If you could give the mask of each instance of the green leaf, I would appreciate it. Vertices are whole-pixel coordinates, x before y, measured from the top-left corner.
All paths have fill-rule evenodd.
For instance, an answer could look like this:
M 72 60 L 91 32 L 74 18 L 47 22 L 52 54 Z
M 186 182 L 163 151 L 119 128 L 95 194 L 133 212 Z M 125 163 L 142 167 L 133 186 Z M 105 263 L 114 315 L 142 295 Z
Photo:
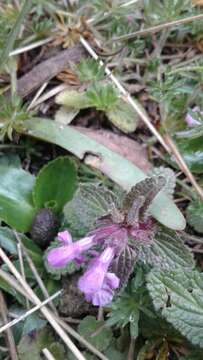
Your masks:
M 147 286 L 153 301 L 154 306 L 157 311 L 160 311 L 161 315 L 179 331 L 184 336 L 195 345 L 203 347 L 203 331 L 201 330 L 203 327 L 203 274 L 196 271 L 192 271 L 180 269 L 170 272 L 161 272 L 154 270 L 151 271 L 148 276 Z
M 105 215 L 109 212 L 109 207 L 111 203 L 117 203 L 118 199 L 116 195 L 105 187 L 98 184 L 93 184 L 89 183 L 89 184 L 80 185 L 72 200 L 64 206 L 64 213 L 65 223 L 77 237 L 83 236 L 93 228 L 97 219 Z
M 4 165 L 0 165 L 0 218 L 6 223 L 12 227 L 19 231 L 25 232 L 29 231 L 35 212 L 32 201 L 32 189 L 34 184 L 35 178 L 29 173 L 20 168 Z
M 7 281 L 5 281 L 0 275 L 0 288 L 7 293 L 13 296 L 21 305 L 25 305 L 24 296 L 23 296 L 16 291 L 11 285 L 9 285 Z
M 84 337 L 86 339 L 99 350 L 103 351 L 108 348 L 112 340 L 113 335 L 111 329 L 104 326 L 106 322 L 97 320 L 92 316 L 86 316 L 80 323 L 78 330 L 80 335 Z
M 138 116 L 129 104 L 127 104 L 124 100 L 120 99 L 113 107 L 107 110 L 106 114 L 110 121 L 117 127 L 122 131 L 125 133 L 129 133 L 134 132 L 137 127 L 139 121 L 139 117 Z
M 23 336 L 17 348 L 18 350 L 19 360 L 26 360 L 29 358 L 28 357 L 33 360 L 40 360 L 42 359 L 41 355 L 41 351 L 45 348 L 47 348 L 52 354 L 58 360 L 64 360 L 65 353 L 64 350 L 63 346 L 59 343 L 54 341 L 54 338 L 51 332 L 46 328 L 43 329 L 35 333 L 33 337 L 31 337 L 28 335 Z
M 56 204 L 54 209 L 58 212 L 62 211 L 63 207 L 67 201 L 71 200 L 76 189 L 77 185 L 77 176 L 75 167 L 73 162 L 67 157 L 59 157 L 54 160 L 50 162 L 41 169 L 36 178 L 36 181 L 33 190 L 33 200 L 36 207 L 40 209 L 45 207 L 52 203 Z
M 166 183 L 163 188 L 163 190 L 171 199 L 173 196 L 176 184 L 176 177 L 174 171 L 170 168 L 166 168 L 162 166 L 160 167 L 154 168 L 147 174 L 150 176 L 161 176 L 165 178 L 166 182 Z
M 65 107 L 74 109 L 78 110 L 90 107 L 90 104 L 85 92 L 81 92 L 74 90 L 66 90 L 57 95 L 55 100 L 57 104 L 62 105 Z
M 187 216 L 187 220 L 190 226 L 192 226 L 197 232 L 202 233 L 203 233 L 203 202 L 196 200 L 198 201 L 195 201 L 191 202 L 187 208 L 187 213 L 186 211 Z
M 76 66 L 75 70 L 81 82 L 82 81 L 98 81 L 104 79 L 105 75 L 104 66 L 100 66 L 98 62 L 98 61 L 95 60 L 90 58 L 88 59 L 84 59 Z
M 108 83 L 103 85 L 99 83 L 95 83 L 86 91 L 86 95 L 88 99 L 90 106 L 90 107 L 94 107 L 98 110 L 106 111 L 110 109 L 111 109 L 112 106 L 116 106 L 118 103 L 118 95 L 116 90 L 114 86 L 113 85 Z
M 177 143 L 179 150 L 191 171 L 198 174 L 203 173 L 203 137 L 200 137 L 196 139 L 188 139 L 184 141 L 182 140 L 177 140 Z
M 174 231 L 170 231 L 167 229 L 160 229 L 155 236 L 155 237 L 151 246 L 143 246 L 139 249 L 138 258 L 144 263 L 150 264 L 150 265 L 164 269 L 173 269 L 177 267 L 181 267 L 191 269 L 194 267 L 194 262 L 192 254 L 190 250 L 184 243 L 180 236 Z
M 47 119 L 37 118 L 33 118 L 35 119 L 26 121 L 25 126 L 27 130 L 27 134 L 58 145 L 73 153 L 81 159 L 84 159 L 87 164 L 91 163 L 91 165 L 100 170 L 116 183 L 122 187 L 125 191 L 129 191 L 132 186 L 147 177 L 142 171 L 129 161 L 98 143 L 96 141 L 81 133 L 77 130 L 71 127 L 67 127 L 62 130 L 59 125 L 54 122 Z M 185 227 L 185 219 L 173 201 L 167 197 L 167 196 L 162 190 L 153 201 L 150 210 L 151 214 L 161 223 L 166 226 L 175 230 L 183 230 Z M 94 161 L 90 161 L 91 157 L 84 157 L 88 154 L 95 154 Z

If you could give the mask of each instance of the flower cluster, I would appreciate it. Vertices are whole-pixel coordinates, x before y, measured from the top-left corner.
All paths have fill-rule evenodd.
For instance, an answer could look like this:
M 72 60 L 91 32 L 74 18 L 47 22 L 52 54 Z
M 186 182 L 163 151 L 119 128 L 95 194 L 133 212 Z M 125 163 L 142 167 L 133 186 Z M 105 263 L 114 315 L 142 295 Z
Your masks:
M 110 271 L 114 262 L 124 251 L 128 246 L 129 239 L 138 241 L 141 243 L 148 243 L 151 241 L 153 232 L 153 224 L 150 217 L 146 223 L 138 223 L 133 225 L 125 224 L 124 222 L 116 224 L 111 221 L 111 219 L 105 219 L 100 225 L 100 226 L 85 237 L 77 241 L 73 242 L 70 234 L 67 230 L 59 233 L 58 238 L 60 246 L 48 250 L 46 257 L 49 266 L 56 268 L 64 268 L 70 261 L 74 261 L 77 264 L 87 264 L 84 274 L 79 278 L 78 287 L 84 294 L 86 300 L 96 306 L 103 306 L 109 304 L 112 300 L 114 295 L 114 291 L 119 288 L 122 282 L 119 275 L 112 271 Z

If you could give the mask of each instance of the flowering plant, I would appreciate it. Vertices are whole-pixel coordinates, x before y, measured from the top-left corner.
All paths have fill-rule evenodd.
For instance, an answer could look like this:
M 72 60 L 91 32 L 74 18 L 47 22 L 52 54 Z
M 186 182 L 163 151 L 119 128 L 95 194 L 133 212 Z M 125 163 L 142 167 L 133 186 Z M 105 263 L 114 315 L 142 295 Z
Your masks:
M 108 205 L 105 213 L 96 220 L 93 228 L 88 232 L 86 236 L 77 241 L 73 242 L 70 233 L 66 230 L 58 234 L 58 246 L 47 250 L 46 257 L 47 268 L 63 269 L 69 262 L 74 262 L 76 266 L 82 264 L 85 270 L 78 282 L 78 288 L 84 293 L 86 300 L 96 306 L 103 306 L 108 304 L 112 301 L 115 290 L 120 290 L 127 283 L 128 279 L 134 268 L 135 263 L 141 256 L 142 260 L 148 257 L 149 262 L 154 263 L 163 262 L 159 258 L 157 252 L 157 243 L 159 240 L 160 227 L 150 215 L 150 205 L 154 198 L 165 185 L 166 181 L 163 176 L 153 176 L 142 181 L 134 186 L 129 193 L 123 196 L 119 206 L 110 196 L 108 199 Z M 181 243 L 179 251 L 183 252 Z

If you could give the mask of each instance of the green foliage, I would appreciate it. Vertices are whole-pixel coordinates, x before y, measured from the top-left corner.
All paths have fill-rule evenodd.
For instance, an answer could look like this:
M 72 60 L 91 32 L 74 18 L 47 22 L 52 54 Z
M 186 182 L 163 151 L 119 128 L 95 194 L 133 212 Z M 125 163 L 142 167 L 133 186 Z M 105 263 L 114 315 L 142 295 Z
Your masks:
M 108 214 L 110 205 L 114 203 L 120 204 L 119 197 L 115 193 L 109 190 L 105 187 L 98 184 L 90 184 L 81 184 L 74 196 L 73 200 L 66 204 L 64 208 L 64 217 L 65 223 L 75 235 L 79 237 L 83 236 L 93 228 L 97 219 L 107 214 Z
M 130 330 L 130 334 L 132 338 L 137 338 L 139 334 L 139 326 L 140 312 L 146 312 L 148 315 L 153 316 L 153 314 L 149 308 L 149 299 L 144 286 L 145 279 L 144 274 L 141 268 L 137 267 L 136 276 L 132 279 L 123 293 L 112 303 L 111 308 L 110 318 L 107 320 L 107 324 L 110 326 L 116 325 L 118 327 L 122 327 L 129 326 Z
M 3 51 L 2 51 L 0 60 L 1 62 L 1 67 L 3 66 L 7 59 L 9 55 L 9 53 L 12 49 L 16 39 L 20 31 L 21 27 L 22 24 L 27 14 L 28 14 L 32 4 L 32 2 L 28 0 L 25 0 L 22 5 L 22 7 L 19 13 L 14 25 L 9 33 L 4 45 Z
M 176 182 L 176 177 L 174 171 L 170 168 L 166 168 L 162 166 L 157 168 L 156 167 L 151 170 L 148 174 L 150 176 L 162 176 L 165 178 L 166 182 L 163 188 L 163 191 L 171 198 L 172 198 L 175 190 Z
M 83 59 L 75 68 L 76 73 L 81 81 L 96 81 L 103 80 L 105 75 L 104 71 L 104 67 L 100 66 L 99 66 L 98 62 L 93 59 Z
M 70 201 L 76 189 L 77 185 L 77 176 L 75 167 L 73 162 L 67 157 L 59 157 L 54 160 L 50 162 L 41 169 L 36 178 L 36 181 L 33 190 L 33 200 L 36 208 L 52 207 L 57 212 L 61 212 L 66 202 Z
M 139 120 L 138 116 L 135 112 L 132 107 L 123 100 L 119 98 L 118 102 L 107 111 L 106 114 L 110 121 L 117 127 L 125 133 L 130 133 L 135 131 L 137 127 Z
M 107 349 L 111 342 L 113 337 L 111 329 L 106 327 L 104 321 L 99 321 L 94 318 L 96 317 L 90 316 L 86 316 L 80 323 L 78 330 L 79 334 L 82 336 L 98 349 L 98 350 L 103 351 Z
M 183 335 L 191 342 L 196 345 L 203 347 L 203 335 L 200 330 L 203 326 L 203 275 L 197 271 L 193 271 L 178 269 L 179 270 L 168 272 L 161 272 L 153 270 L 149 273 L 147 281 L 147 286 L 155 308 L 157 311 Z
M 192 11 L 192 4 L 191 0 L 166 0 L 162 1 L 158 0 L 145 0 L 144 2 L 145 6 L 144 11 L 145 9 L 145 15 L 150 24 L 158 24 L 164 22 L 176 20 L 179 17 L 186 12 L 188 13 L 187 17 Z
M 22 104 L 22 100 L 18 97 L 13 97 L 12 101 L 7 97 L 6 97 L 2 95 L 0 97 L 0 140 L 3 140 L 7 135 L 10 140 L 12 140 L 13 131 L 22 132 L 23 128 L 24 121 L 32 117 L 32 113 L 29 113 L 26 108 L 26 107 L 27 106 Z
M 92 165 L 100 170 L 123 189 L 127 191 L 138 182 L 146 178 L 146 175 L 138 168 L 130 162 L 121 156 L 108 149 L 104 146 L 73 128 L 71 127 L 65 127 L 62 132 L 58 124 L 47 119 L 39 118 L 34 119 L 26 122 L 26 126 L 28 134 L 33 136 L 58 145 L 69 151 L 81 159 L 84 155 L 89 153 L 94 154 L 100 154 L 102 161 L 99 161 Z M 150 213 L 161 223 L 170 228 L 177 230 L 183 230 L 185 226 L 185 219 L 173 201 L 166 196 L 163 192 L 160 192 L 153 201 L 150 207 Z
M 76 109 L 78 110 L 90 107 L 90 105 L 85 92 L 81 92 L 74 90 L 66 90 L 57 95 L 55 100 L 57 104 L 62 105 L 70 109 Z
M 22 169 L 10 166 L 0 165 L 0 218 L 6 223 L 11 226 L 18 231 L 27 232 L 30 228 L 35 211 L 32 201 L 32 189 L 34 184 L 35 178 L 31 174 L 27 172 Z
M 200 201 L 196 200 L 196 201 L 191 202 L 187 208 L 187 220 L 190 226 L 191 225 L 197 232 L 202 233 L 203 233 L 203 203 Z
M 47 348 L 57 360 L 63 360 L 65 355 L 65 352 L 63 347 L 60 343 L 56 342 L 51 332 L 46 328 L 43 329 L 35 333 L 33 337 L 26 335 L 22 337 L 19 344 L 17 348 L 18 350 L 19 360 L 26 360 L 29 358 L 28 357 L 33 360 L 41 360 L 41 351 L 45 348 Z
M 192 173 L 200 174 L 203 173 L 203 140 L 202 142 L 203 137 L 202 136 L 194 139 L 186 138 L 188 139 L 177 139 L 176 143 L 177 143 L 178 148 Z
M 115 106 L 118 101 L 118 95 L 117 91 L 113 85 L 109 83 L 103 85 L 103 86 L 97 83 L 95 83 L 87 90 L 86 95 L 88 99 L 90 106 L 90 107 L 94 107 L 99 110 L 105 111 L 109 110 L 112 106 Z
M 194 262 L 192 254 L 190 250 L 184 243 L 180 236 L 175 232 L 165 228 L 159 228 L 151 245 L 152 246 L 145 246 L 139 247 L 138 252 L 138 256 L 139 260 L 146 264 L 156 267 L 166 269 L 173 269 L 177 267 L 190 269 L 194 267 Z

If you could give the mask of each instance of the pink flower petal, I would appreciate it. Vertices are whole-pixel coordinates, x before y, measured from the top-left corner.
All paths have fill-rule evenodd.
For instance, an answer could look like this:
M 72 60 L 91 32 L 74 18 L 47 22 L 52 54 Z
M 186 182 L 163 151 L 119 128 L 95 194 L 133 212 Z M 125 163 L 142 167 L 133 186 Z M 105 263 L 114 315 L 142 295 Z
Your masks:
M 66 231 L 59 232 L 57 236 L 58 240 L 64 243 L 65 244 L 71 244 L 72 242 L 72 237 L 70 233 L 68 232 L 70 231 L 64 230 Z

